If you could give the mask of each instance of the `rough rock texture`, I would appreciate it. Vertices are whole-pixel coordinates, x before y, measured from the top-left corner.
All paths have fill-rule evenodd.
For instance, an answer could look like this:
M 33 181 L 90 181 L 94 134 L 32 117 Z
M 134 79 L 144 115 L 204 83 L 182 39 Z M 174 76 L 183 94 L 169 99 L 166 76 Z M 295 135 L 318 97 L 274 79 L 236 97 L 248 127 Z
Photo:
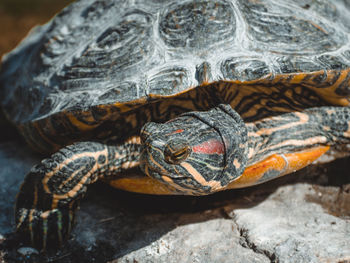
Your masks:
M 219 218 L 221 219 L 214 219 L 203 222 L 189 224 L 184 226 L 180 226 L 163 236 L 158 240 L 145 247 L 131 253 L 113 262 L 153 262 L 157 261 L 166 262 L 232 262 L 233 260 L 236 262 L 270 262 L 269 258 L 262 254 L 257 253 L 240 245 L 240 234 L 234 221 L 229 219 Z
M 305 169 L 298 173 L 252 188 L 225 192 L 205 197 L 158 197 L 132 194 L 118 191 L 104 184 L 95 184 L 90 190 L 86 199 L 82 202 L 73 236 L 66 246 L 57 253 L 53 251 L 39 255 L 23 245 L 17 237 L 11 234 L 14 226 L 13 219 L 13 206 L 16 193 L 24 175 L 41 157 L 34 154 L 19 141 L 12 138 L 12 141 L 0 143 L 0 208 L 0 262 L 39 262 L 43 261 L 66 262 L 255 262 L 350 262 L 350 196 L 349 159 L 339 160 L 329 165 L 319 165 Z
M 255 250 L 268 255 L 272 259 L 277 259 L 282 262 L 333 262 L 337 259 L 348 258 L 350 261 L 350 248 L 349 244 L 350 230 L 350 222 L 326 213 L 321 205 L 310 202 L 310 197 L 321 196 L 323 194 L 310 185 L 304 184 L 297 184 L 282 187 L 269 196 L 265 201 L 252 209 L 240 209 L 230 211 L 230 215 L 234 217 L 237 225 L 245 239 L 247 245 Z
M 113 262 L 153 262 L 157 261 L 172 262 L 310 262 L 345 262 L 350 261 L 350 248 L 349 243 L 350 221 L 327 214 L 320 205 L 308 201 L 310 197 L 322 196 L 321 192 L 315 187 L 305 184 L 296 184 L 279 188 L 265 200 L 255 207 L 251 207 L 247 209 L 236 209 L 228 204 L 224 209 L 228 212 L 229 218 L 210 220 L 203 223 L 191 224 L 179 227 L 148 246 L 131 253 Z M 251 249 L 249 254 L 245 248 Z M 335 187 L 330 189 L 337 191 Z M 350 195 L 347 193 L 348 201 Z

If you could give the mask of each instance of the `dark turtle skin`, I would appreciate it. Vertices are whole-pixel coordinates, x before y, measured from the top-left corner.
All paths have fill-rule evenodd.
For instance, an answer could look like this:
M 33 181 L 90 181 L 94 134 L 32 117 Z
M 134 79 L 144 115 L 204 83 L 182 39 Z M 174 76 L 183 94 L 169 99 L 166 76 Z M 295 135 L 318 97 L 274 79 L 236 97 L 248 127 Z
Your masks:
M 287 161 L 282 170 L 275 167 L 261 174 L 260 178 L 253 183 L 258 184 L 284 174 L 284 169 L 288 169 L 288 165 L 292 165 L 284 154 L 292 152 L 298 152 L 320 145 L 331 145 L 350 142 L 350 107 L 331 107 L 311 108 L 301 112 L 293 112 L 270 118 L 266 118 L 259 121 L 245 124 L 238 114 L 228 105 L 222 104 L 207 112 L 194 112 L 186 113 L 166 123 L 148 123 L 143 127 L 142 134 L 144 148 L 141 155 L 140 164 L 141 168 L 147 175 L 172 186 L 179 192 L 183 194 L 199 195 L 208 194 L 225 189 L 231 183 L 230 187 L 234 187 L 234 183 L 243 173 L 246 168 L 260 162 L 273 154 L 279 153 Z
M 1 99 L 3 110 L 33 149 L 46 154 L 47 158 L 33 168 L 25 178 L 17 197 L 15 217 L 17 231 L 34 246 L 44 250 L 49 245 L 61 245 L 68 237 L 74 223 L 75 212 L 89 185 L 100 179 L 124 190 L 153 194 L 171 194 L 204 195 L 227 189 L 250 186 L 290 173 L 307 165 L 334 146 L 350 143 L 350 5 L 345 1 L 308 0 L 286 1 L 266 0 L 160 1 L 85 0 L 73 3 L 45 25 L 34 29 L 14 51 L 4 56 L 0 73 Z

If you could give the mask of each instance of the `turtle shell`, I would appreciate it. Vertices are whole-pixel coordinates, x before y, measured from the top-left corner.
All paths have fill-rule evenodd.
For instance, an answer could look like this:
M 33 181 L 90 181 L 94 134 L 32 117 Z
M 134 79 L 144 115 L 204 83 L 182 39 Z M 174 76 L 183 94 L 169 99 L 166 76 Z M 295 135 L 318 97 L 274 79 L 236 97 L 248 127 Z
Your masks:
M 136 133 L 145 122 L 151 120 L 163 120 L 188 110 L 203 110 L 221 101 L 229 102 L 247 120 L 299 108 L 330 104 L 347 105 L 350 92 L 350 28 L 350 6 L 346 1 L 304 0 L 214 0 L 190 1 L 128 0 L 82 0 L 71 4 L 45 25 L 36 27 L 16 49 L 4 57 L 0 77 L 2 103 L 6 116 L 16 124 L 27 139 L 37 150 L 46 152 L 53 151 L 70 142 L 91 138 L 105 138 L 113 134 L 120 138 Z M 250 103 L 242 103 L 242 97 L 251 97 Z

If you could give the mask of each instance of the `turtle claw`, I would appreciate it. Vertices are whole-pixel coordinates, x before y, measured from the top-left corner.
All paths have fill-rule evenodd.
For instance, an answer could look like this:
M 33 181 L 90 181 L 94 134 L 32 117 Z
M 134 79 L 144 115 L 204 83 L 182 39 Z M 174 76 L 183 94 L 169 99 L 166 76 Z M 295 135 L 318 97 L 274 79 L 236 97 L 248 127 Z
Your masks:
M 22 242 L 43 251 L 50 247 L 56 247 L 61 246 L 68 238 L 74 222 L 74 215 L 78 204 L 77 200 L 65 200 L 54 207 L 52 203 L 52 194 L 45 193 L 42 182 L 45 175 L 42 165 L 38 165 L 33 168 L 26 178 L 17 196 L 15 211 L 16 232 L 20 235 Z
M 22 241 L 42 251 L 44 251 L 51 247 L 57 248 L 62 246 L 69 237 L 74 221 L 74 211 L 69 209 L 57 209 L 42 211 L 35 209 L 19 208 L 16 212 L 16 231 L 23 239 Z
M 23 236 L 25 242 L 38 249 L 44 250 L 50 246 L 55 247 L 62 246 L 69 237 L 74 221 L 74 215 L 80 201 L 87 190 L 87 186 L 98 179 L 99 169 L 103 165 L 98 163 L 97 156 L 103 156 L 99 152 L 106 153 L 107 151 L 104 144 L 92 142 L 81 142 L 66 147 L 55 153 L 49 158 L 45 159 L 39 164 L 33 167 L 26 176 L 17 196 L 15 214 L 17 232 Z

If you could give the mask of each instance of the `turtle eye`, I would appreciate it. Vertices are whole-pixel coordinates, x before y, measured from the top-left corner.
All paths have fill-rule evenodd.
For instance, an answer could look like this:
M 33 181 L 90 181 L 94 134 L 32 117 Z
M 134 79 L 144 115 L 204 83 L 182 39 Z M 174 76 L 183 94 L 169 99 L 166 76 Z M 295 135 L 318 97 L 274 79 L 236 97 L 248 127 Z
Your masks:
M 182 141 L 172 141 L 167 143 L 164 150 L 164 157 L 166 162 L 170 164 L 177 164 L 183 161 L 188 157 L 191 152 L 191 148 L 186 142 Z

